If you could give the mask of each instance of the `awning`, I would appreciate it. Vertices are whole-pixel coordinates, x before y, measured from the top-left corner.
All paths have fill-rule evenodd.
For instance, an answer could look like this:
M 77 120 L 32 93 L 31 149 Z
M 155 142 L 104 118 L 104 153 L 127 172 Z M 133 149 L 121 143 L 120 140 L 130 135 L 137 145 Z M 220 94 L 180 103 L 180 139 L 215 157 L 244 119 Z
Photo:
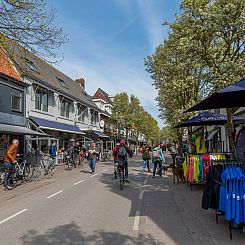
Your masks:
M 38 128 L 45 129 L 58 131 L 65 132 L 79 134 L 84 134 L 77 126 L 61 123 L 47 120 L 39 118 L 33 117 L 29 118 L 37 125 L 40 127 Z
M 102 132 L 98 131 L 94 131 L 94 132 L 98 137 L 103 138 L 108 138 L 110 137 Z
M 208 141 L 212 139 L 214 136 L 220 129 L 218 128 L 219 129 L 215 129 L 212 131 L 210 133 L 207 137 L 207 139 Z
M 0 124 L 0 133 L 12 134 L 25 135 L 31 135 L 36 136 L 49 137 L 47 136 L 49 135 L 45 134 L 38 132 L 34 131 L 23 126 L 8 125 L 4 124 Z

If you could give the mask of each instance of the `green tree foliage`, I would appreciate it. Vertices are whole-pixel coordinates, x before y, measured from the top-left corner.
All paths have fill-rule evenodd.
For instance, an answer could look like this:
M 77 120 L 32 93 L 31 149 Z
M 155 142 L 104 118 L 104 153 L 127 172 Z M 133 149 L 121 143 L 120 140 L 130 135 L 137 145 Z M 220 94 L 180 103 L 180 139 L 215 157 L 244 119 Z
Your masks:
M 60 56 L 56 49 L 67 40 L 66 36 L 62 34 L 62 30 L 56 27 L 54 23 L 55 19 L 55 10 L 53 9 L 48 10 L 44 1 L 42 0 L 0 0 L 0 45 L 4 47 L 10 42 L 15 42 L 19 44 L 23 47 L 29 50 L 33 53 L 51 62 L 57 61 Z
M 168 24 L 170 29 L 169 36 L 162 45 L 156 48 L 155 53 L 146 59 L 146 67 L 151 76 L 154 81 L 154 85 L 158 91 L 158 101 L 162 117 L 171 128 L 191 115 L 182 113 L 184 111 L 210 94 L 223 87 L 231 84 L 240 78 L 244 77 L 245 71 L 244 60 L 245 62 L 244 51 L 245 21 L 244 15 L 245 11 L 245 0 L 182 0 L 181 7 L 181 14 L 176 16 L 176 20 L 172 23 Z M 231 118 L 231 113 L 228 109 L 228 119 Z M 227 127 L 231 129 L 230 119 Z
M 139 135 L 142 133 L 149 142 L 159 141 L 160 135 L 160 130 L 158 126 L 157 121 L 147 112 L 144 109 L 141 105 L 139 100 L 136 96 L 132 95 L 129 97 L 127 93 L 123 92 L 115 95 L 113 103 L 112 116 L 111 118 L 117 122 L 118 128 L 122 128 L 126 130 L 126 142 L 128 138 L 129 131 L 131 131 L 134 139 L 137 143 Z

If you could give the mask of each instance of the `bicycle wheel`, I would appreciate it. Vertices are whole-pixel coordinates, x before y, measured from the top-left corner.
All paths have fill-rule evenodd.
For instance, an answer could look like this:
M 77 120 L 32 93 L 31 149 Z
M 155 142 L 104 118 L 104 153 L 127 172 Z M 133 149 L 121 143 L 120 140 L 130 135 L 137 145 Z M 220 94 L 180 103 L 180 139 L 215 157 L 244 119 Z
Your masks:
M 5 172 L 4 174 L 4 172 L 0 172 L 0 185 L 2 185 L 4 181 Z
M 7 183 L 7 189 L 11 190 L 15 188 L 17 186 L 17 182 L 18 180 L 16 174 L 17 173 L 12 173 L 9 177 Z
M 42 172 L 41 167 L 40 165 L 35 165 L 37 166 L 34 166 L 32 170 L 31 179 L 35 179 L 39 180 L 41 176 Z
M 25 181 L 30 181 L 32 177 L 32 172 L 33 172 L 31 168 L 31 165 L 30 164 L 26 164 L 23 172 L 23 176 Z
M 123 173 L 119 172 L 119 180 L 121 192 L 123 189 Z

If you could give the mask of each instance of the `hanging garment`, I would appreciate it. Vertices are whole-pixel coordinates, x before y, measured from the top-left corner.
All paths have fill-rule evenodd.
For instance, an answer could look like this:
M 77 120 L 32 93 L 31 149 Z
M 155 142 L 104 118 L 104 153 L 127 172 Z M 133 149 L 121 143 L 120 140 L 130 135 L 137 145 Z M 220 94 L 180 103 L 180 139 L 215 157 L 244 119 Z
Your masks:
M 194 180 L 194 159 L 193 157 L 189 157 L 188 173 L 187 177 L 189 182 L 193 182 Z
M 199 172 L 198 181 L 200 182 L 204 181 L 204 170 L 203 159 L 201 155 L 199 157 Z
M 198 182 L 199 170 L 199 157 L 198 156 L 194 156 L 194 176 L 193 177 L 195 182 Z

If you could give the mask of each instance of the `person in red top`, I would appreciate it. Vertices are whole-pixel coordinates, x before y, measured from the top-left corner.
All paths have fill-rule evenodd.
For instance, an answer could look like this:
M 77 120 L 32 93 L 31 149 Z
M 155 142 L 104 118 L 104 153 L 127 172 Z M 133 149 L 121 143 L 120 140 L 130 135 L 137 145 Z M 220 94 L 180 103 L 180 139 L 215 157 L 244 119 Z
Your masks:
M 117 171 L 116 167 L 118 159 L 118 154 L 117 154 L 119 146 L 120 146 L 120 143 L 117 143 L 113 151 L 114 163 L 114 171 L 115 179 L 117 179 Z

